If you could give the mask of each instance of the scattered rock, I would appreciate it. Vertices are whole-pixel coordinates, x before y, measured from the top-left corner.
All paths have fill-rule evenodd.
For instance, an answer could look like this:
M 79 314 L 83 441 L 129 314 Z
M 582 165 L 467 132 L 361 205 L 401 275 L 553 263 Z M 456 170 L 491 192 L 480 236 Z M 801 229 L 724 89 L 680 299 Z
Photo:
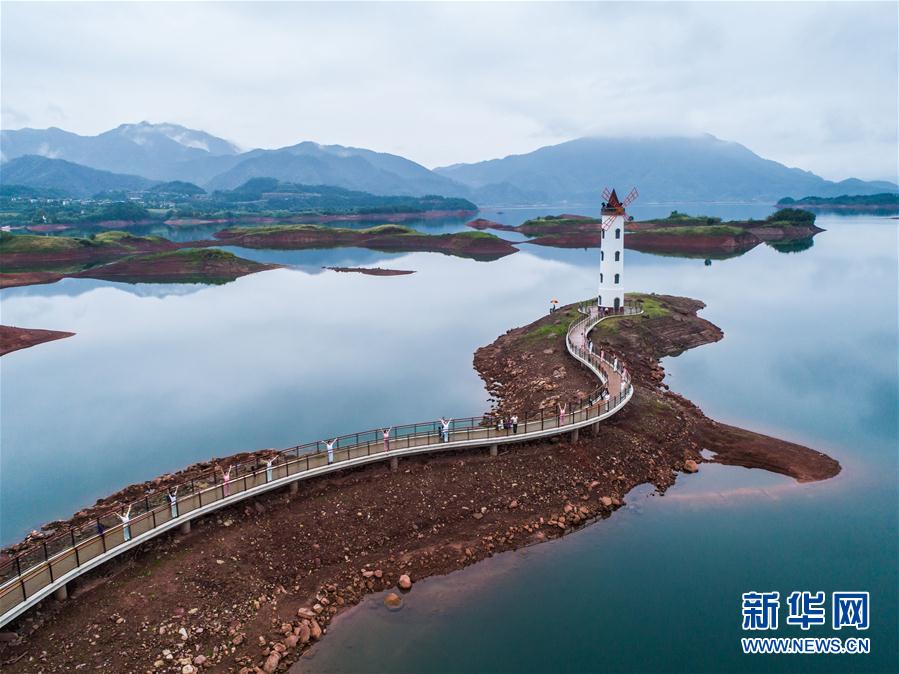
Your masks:
M 399 577 L 398 586 L 403 590 L 407 590 L 411 589 L 412 585 L 412 581 L 409 575 L 404 574 Z
M 695 473 L 699 471 L 698 465 L 695 460 L 689 459 L 684 462 L 684 472 L 689 473 Z
M 394 592 L 389 592 L 384 598 L 384 603 L 387 608 L 393 610 L 398 610 L 402 605 L 403 600 L 402 600 L 401 596 Z

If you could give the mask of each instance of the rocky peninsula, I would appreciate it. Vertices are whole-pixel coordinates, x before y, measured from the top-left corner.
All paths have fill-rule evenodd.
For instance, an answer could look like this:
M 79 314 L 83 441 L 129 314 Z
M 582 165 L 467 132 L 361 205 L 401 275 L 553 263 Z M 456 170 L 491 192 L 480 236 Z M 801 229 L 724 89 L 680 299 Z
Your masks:
M 0 641 L 0 665 L 8 672 L 128 671 L 273 673 L 287 670 L 310 644 L 323 638 L 333 617 L 370 593 L 396 588 L 394 603 L 418 579 L 459 569 L 497 553 L 549 540 L 611 515 L 634 486 L 651 482 L 662 494 L 682 472 L 696 472 L 704 461 L 701 449 L 716 451 L 715 461 L 762 467 L 805 481 L 826 479 L 839 473 L 839 463 L 814 450 L 714 422 L 689 401 L 667 390 L 658 358 L 721 339 L 722 331 L 695 314 L 704 305 L 696 300 L 663 296 L 636 296 L 644 304 L 644 315 L 607 320 L 592 334 L 595 342 L 626 361 L 635 382 L 637 394 L 623 410 L 573 442 L 567 436 L 519 445 L 491 457 L 487 451 L 464 451 L 402 459 L 396 473 L 385 462 L 300 482 L 298 493 L 274 492 L 195 520 L 192 533 L 164 535 L 77 580 L 70 601 L 50 600 L 10 626 Z M 575 312 L 569 306 L 524 327 L 510 331 L 476 353 L 475 366 L 494 396 L 497 412 L 532 411 L 592 389 L 596 380 L 565 352 L 565 331 Z M 164 476 L 126 490 L 125 499 L 169 485 L 178 476 Z

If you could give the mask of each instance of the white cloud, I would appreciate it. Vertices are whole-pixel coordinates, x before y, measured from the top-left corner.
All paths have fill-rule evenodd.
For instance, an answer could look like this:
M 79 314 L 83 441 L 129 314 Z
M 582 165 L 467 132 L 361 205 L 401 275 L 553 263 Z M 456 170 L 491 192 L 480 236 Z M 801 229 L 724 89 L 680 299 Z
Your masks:
M 762 155 L 835 178 L 895 178 L 897 158 L 897 5 L 893 3 L 588 3 L 410 4 L 202 3 L 44 4 L 4 4 L 2 32 L 3 127 L 57 125 L 64 109 L 66 129 L 95 134 L 126 121 L 169 121 L 205 130 L 247 147 L 276 147 L 303 140 L 354 145 L 402 154 L 430 166 L 502 156 L 588 134 L 710 133 L 743 143 Z

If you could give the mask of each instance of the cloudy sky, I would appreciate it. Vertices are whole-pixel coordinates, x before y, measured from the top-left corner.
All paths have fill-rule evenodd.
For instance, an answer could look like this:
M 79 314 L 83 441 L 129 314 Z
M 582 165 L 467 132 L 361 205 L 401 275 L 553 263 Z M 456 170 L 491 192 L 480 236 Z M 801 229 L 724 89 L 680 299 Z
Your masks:
M 246 148 L 283 146 L 303 140 L 359 146 L 401 154 L 431 167 L 519 153 L 584 135 L 644 135 L 709 133 L 742 143 L 761 155 L 835 179 L 849 177 L 897 179 L 897 3 L 840 3 L 560 4 L 524 3 L 474 4 L 128 3 L 2 3 L 2 128 L 57 126 L 83 134 L 96 134 L 124 122 L 169 121 L 208 131 Z

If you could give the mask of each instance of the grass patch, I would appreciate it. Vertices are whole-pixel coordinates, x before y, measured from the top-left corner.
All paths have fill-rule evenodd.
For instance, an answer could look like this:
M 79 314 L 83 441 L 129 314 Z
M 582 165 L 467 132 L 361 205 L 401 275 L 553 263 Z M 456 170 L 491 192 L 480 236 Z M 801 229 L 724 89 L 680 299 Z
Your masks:
M 670 311 L 666 308 L 658 298 L 652 295 L 635 293 L 627 295 L 628 299 L 639 301 L 642 303 L 643 313 L 641 316 L 647 318 L 658 318 L 664 316 L 669 315 Z
M 568 330 L 571 324 L 581 316 L 574 308 L 564 311 L 557 312 L 552 316 L 556 317 L 556 321 L 551 323 L 547 323 L 536 328 L 527 333 L 524 338 L 528 340 L 533 340 L 564 337 Z
M 684 226 L 669 227 L 645 230 L 630 233 L 629 236 L 638 236 L 642 234 L 656 234 L 674 236 L 732 236 L 742 234 L 745 230 L 740 227 L 729 225 L 720 224 L 718 225 Z

